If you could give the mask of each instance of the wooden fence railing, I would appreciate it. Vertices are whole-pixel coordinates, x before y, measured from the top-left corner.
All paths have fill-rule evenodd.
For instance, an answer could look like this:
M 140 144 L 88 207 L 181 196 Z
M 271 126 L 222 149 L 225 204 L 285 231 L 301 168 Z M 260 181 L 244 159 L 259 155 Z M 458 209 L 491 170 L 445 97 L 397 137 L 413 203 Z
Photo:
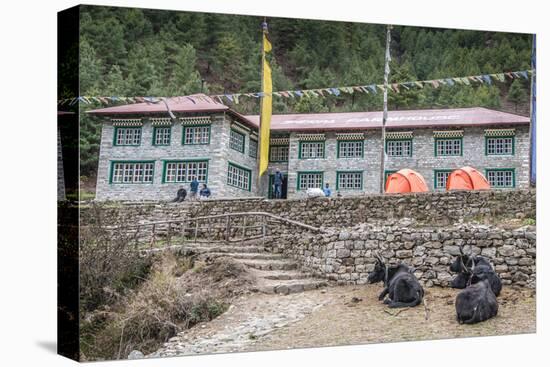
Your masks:
M 265 239 L 267 235 L 277 234 L 281 226 L 294 226 L 313 232 L 321 232 L 322 229 L 266 212 L 237 212 L 216 215 L 212 215 L 181 219 L 152 222 L 120 226 L 111 226 L 104 228 L 110 231 L 119 231 L 125 233 L 127 237 L 134 245 L 136 249 L 152 249 L 184 244 L 186 242 L 210 242 L 215 241 L 236 242 L 254 239 Z

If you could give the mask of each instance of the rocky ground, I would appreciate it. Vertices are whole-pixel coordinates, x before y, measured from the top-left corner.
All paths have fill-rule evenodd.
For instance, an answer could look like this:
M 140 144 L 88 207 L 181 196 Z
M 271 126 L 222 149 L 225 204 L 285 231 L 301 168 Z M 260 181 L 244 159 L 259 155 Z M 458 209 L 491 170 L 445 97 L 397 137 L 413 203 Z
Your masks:
M 534 291 L 523 288 L 505 287 L 499 299 L 499 313 L 497 317 L 477 325 L 459 325 L 455 320 L 454 299 L 458 290 L 436 287 L 427 289 L 426 293 L 428 320 L 424 306 L 401 310 L 389 309 L 376 299 L 381 288 L 377 285 L 332 287 L 283 296 L 276 294 L 255 294 L 238 299 L 227 312 L 211 322 L 198 325 L 177 335 L 156 352 L 148 356 L 155 357 L 280 349 L 419 340 L 526 333 L 536 332 L 536 304 Z

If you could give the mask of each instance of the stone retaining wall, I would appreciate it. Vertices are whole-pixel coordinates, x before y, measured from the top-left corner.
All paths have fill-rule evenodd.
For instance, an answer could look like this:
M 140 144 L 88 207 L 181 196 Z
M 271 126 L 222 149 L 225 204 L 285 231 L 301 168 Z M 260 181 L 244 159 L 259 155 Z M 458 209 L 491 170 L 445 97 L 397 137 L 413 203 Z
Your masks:
M 133 204 L 109 203 L 94 203 L 81 207 L 81 219 L 83 225 L 100 221 L 113 224 L 123 222 L 138 223 L 226 213 L 231 212 L 264 211 L 312 225 L 329 227 L 340 226 L 347 227 L 366 222 L 380 222 L 385 223 L 403 218 L 412 218 L 418 223 L 442 226 L 474 220 L 518 218 L 535 218 L 536 202 L 535 190 L 492 190 L 488 191 L 472 191 L 434 192 L 418 194 L 394 195 L 371 195 L 343 198 L 321 198 L 294 200 L 266 200 L 261 198 L 232 200 L 216 200 L 200 202 L 187 202 L 176 204 L 166 202 Z
M 512 284 L 534 288 L 536 280 L 536 236 L 535 227 L 527 226 L 516 229 L 505 229 L 491 226 L 465 224 L 438 228 L 425 228 L 389 226 L 381 227 L 362 225 L 349 229 L 319 235 L 289 234 L 280 238 L 272 244 L 274 252 L 280 252 L 299 261 L 303 268 L 312 271 L 317 275 L 345 284 L 366 284 L 368 273 L 374 269 L 373 251 L 377 251 L 390 263 L 403 262 L 414 267 L 416 276 L 428 287 L 435 285 L 448 286 L 454 275 L 449 272 L 449 265 L 459 253 L 459 245 L 464 245 L 465 253 L 473 252 L 489 258 L 505 284 Z

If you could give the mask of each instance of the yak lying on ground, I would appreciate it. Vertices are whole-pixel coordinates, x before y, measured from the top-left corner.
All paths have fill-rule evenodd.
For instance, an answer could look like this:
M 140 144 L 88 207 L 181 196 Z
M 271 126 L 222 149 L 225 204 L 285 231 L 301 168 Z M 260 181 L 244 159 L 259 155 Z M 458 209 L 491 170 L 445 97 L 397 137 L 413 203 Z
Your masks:
M 455 260 L 451 263 L 450 268 L 451 272 L 457 273 L 457 275 L 451 282 L 451 287 L 454 288 L 462 289 L 466 288 L 472 275 L 471 270 L 472 264 L 477 265 L 485 265 L 490 266 L 489 261 L 485 258 L 481 256 L 470 256 L 461 254 L 460 256 L 456 256 Z
M 502 287 L 502 282 L 498 275 L 494 270 L 490 262 L 487 258 L 481 256 L 467 255 L 463 254 L 462 248 L 460 248 L 460 255 L 456 257 L 452 264 L 450 266 L 450 270 L 458 274 L 451 282 L 451 287 L 460 289 L 464 289 L 470 284 L 476 283 L 477 279 L 486 278 L 495 296 L 500 294 Z
M 492 290 L 488 279 L 482 275 L 482 278 L 477 279 L 476 283 L 469 286 L 458 294 L 456 298 L 455 305 L 457 316 L 457 321 L 461 324 L 472 324 L 487 320 L 497 315 L 498 309 L 498 304 L 495 295 Z
M 377 254 L 375 254 L 376 262 L 374 271 L 369 274 L 368 279 L 368 283 L 375 283 L 383 281 L 384 287 L 383 291 L 379 294 L 379 300 L 383 300 L 390 308 L 407 307 L 412 307 L 421 303 L 424 295 L 424 290 L 412 272 L 411 268 L 404 264 L 395 265 L 390 267 L 386 266 L 382 258 Z M 388 298 L 384 300 L 387 294 Z

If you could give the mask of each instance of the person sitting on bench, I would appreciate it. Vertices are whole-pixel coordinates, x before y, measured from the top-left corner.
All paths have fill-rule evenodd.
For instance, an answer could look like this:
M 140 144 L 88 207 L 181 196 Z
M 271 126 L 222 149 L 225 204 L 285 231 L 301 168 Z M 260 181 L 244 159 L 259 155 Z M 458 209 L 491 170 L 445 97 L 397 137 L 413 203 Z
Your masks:
M 187 190 L 182 186 L 179 187 L 181 188 L 177 191 L 177 195 L 176 198 L 171 201 L 173 202 L 183 202 L 185 199 L 187 195 Z
M 209 188 L 208 188 L 206 184 L 203 184 L 203 186 L 200 191 L 199 194 L 201 200 L 204 200 L 209 198 L 211 194 L 211 192 Z

